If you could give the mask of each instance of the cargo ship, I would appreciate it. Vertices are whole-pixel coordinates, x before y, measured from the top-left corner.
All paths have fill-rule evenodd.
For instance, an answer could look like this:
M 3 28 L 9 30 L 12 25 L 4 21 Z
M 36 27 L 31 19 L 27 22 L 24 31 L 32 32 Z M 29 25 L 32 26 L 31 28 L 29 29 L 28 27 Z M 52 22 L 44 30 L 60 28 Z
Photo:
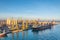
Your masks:
M 39 26 L 41 25 L 37 26 L 33 26 L 32 29 L 33 31 L 44 30 L 50 28 L 52 28 L 50 27 L 54 25 L 51 24 L 45 24 L 47 25 L 43 25 Z

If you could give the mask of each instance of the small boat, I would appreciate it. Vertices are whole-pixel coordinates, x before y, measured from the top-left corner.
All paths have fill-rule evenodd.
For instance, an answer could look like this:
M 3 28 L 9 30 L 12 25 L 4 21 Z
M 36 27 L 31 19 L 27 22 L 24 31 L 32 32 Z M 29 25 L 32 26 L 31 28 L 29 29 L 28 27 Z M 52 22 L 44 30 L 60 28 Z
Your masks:
M 4 33 L 0 33 L 0 37 L 5 37 L 7 35 Z
M 2 32 L 0 29 L 0 37 L 5 37 L 6 35 L 5 30 Z

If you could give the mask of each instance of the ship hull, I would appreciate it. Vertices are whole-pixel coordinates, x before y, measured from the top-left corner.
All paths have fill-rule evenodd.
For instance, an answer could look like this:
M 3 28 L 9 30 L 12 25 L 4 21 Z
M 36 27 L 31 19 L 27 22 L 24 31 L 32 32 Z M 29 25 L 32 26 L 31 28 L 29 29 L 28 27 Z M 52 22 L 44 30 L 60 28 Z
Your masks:
M 40 30 L 51 29 L 51 26 L 53 25 L 48 25 L 46 26 L 42 26 L 34 28 L 32 28 L 33 31 Z

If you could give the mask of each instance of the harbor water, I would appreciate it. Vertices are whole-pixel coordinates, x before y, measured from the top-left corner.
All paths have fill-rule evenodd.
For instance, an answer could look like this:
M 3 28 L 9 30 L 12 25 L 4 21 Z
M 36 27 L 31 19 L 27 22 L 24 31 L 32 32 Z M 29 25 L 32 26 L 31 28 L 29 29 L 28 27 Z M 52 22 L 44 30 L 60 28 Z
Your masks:
M 47 29 L 39 31 L 32 31 L 32 29 L 20 32 L 12 33 L 6 35 L 8 36 L 0 38 L 0 40 L 60 40 L 60 25 L 55 25 L 54 27 L 53 25 L 51 29 Z

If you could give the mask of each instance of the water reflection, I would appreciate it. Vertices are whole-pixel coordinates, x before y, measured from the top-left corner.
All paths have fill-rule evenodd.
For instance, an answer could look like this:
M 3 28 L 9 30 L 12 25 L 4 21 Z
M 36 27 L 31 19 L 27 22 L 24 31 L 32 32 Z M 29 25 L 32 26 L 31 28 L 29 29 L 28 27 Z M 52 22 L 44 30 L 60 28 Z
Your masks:
M 22 35 L 22 40 L 24 40 L 25 32 L 23 30 Z
M 17 37 L 16 35 L 17 39 L 18 40 L 19 40 L 19 33 L 18 32 L 16 33 Z
M 26 40 L 25 39 L 27 40 L 28 35 L 28 31 L 23 31 L 22 34 L 22 40 Z
M 60 40 L 60 25 L 56 25 L 58 26 L 54 26 L 45 30 L 35 31 L 31 30 L 27 30 L 25 31 L 19 32 L 8 34 L 8 36 L 6 37 L 0 38 L 0 40 Z
M 12 40 L 14 40 L 14 33 L 12 33 Z
M 12 40 L 24 40 L 28 40 L 28 31 L 22 31 L 21 34 L 22 36 L 19 35 L 20 32 L 12 33 Z M 22 38 L 23 39 L 21 39 L 21 38 Z

